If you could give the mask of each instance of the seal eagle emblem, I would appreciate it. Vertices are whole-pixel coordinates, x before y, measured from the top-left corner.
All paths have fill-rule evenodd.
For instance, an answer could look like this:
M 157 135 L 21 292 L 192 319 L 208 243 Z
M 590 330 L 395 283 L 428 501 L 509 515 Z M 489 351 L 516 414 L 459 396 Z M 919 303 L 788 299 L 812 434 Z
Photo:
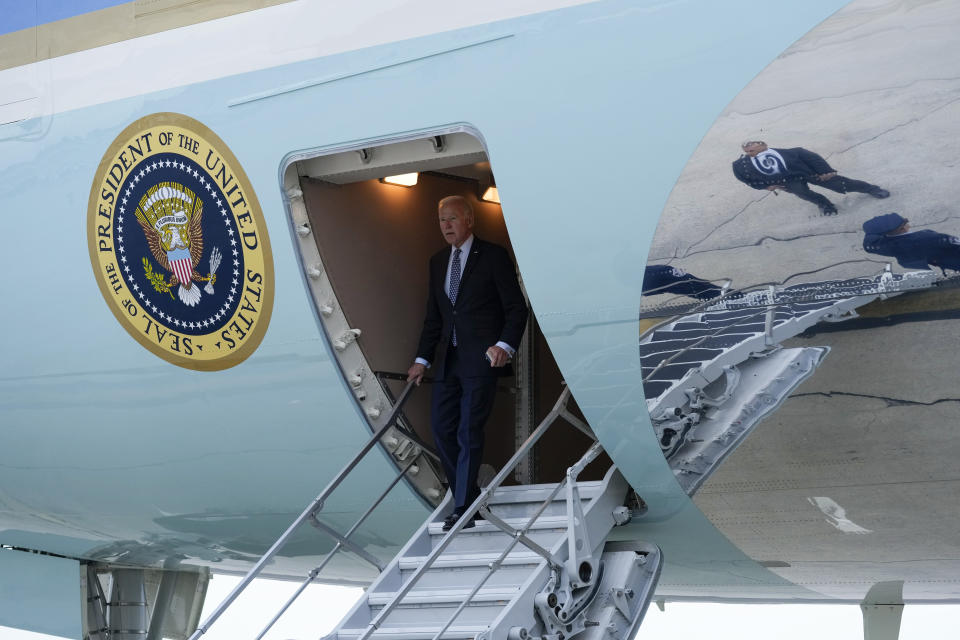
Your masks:
M 143 195 L 136 209 L 136 217 L 142 228 L 154 259 L 167 271 L 172 273 L 172 278 L 168 283 L 164 278 L 155 276 L 147 258 L 142 258 L 146 274 L 157 290 L 168 292 L 178 285 L 179 299 L 188 306 L 195 306 L 201 299 L 200 290 L 192 284 L 206 282 L 205 292 L 213 294 L 216 271 L 222 258 L 218 248 L 214 248 L 210 254 L 210 270 L 205 278 L 196 269 L 203 254 L 203 241 L 202 222 L 203 204 L 190 189 L 173 182 L 163 182 L 152 187 Z
M 253 353 L 264 336 L 271 314 L 274 288 L 272 260 L 266 226 L 254 191 L 236 158 L 219 138 L 204 125 L 181 114 L 159 113 L 139 119 L 119 134 L 102 159 L 91 192 L 88 211 L 88 243 L 94 273 L 108 307 L 129 334 L 155 354 L 176 365 L 199 370 L 219 370 L 236 365 Z

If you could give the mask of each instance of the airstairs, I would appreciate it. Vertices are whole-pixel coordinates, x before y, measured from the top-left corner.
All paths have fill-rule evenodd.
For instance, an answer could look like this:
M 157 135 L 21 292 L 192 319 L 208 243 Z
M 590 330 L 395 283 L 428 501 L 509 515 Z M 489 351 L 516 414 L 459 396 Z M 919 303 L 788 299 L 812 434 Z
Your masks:
M 611 467 L 600 481 L 580 481 L 583 469 L 604 452 L 587 425 L 567 410 L 569 390 L 565 388 L 555 406 L 447 533 L 443 531 L 444 518 L 452 511 L 450 493 L 370 586 L 363 597 L 325 640 L 512 640 L 630 640 L 639 627 L 660 574 L 661 554 L 655 545 L 636 542 L 607 542 L 613 529 L 630 521 L 631 511 L 625 506 L 631 489 L 616 467 Z M 198 640 L 263 569 L 301 525 L 308 522 L 338 542 L 256 638 L 260 640 L 310 583 L 317 580 L 335 553 L 349 552 L 379 567 L 379 563 L 349 539 L 411 467 L 407 463 L 357 522 L 342 534 L 320 521 L 324 502 L 395 424 L 414 385 L 408 382 L 384 424 L 256 564 L 250 572 L 189 638 Z M 591 437 L 592 444 L 557 484 L 509 486 L 503 484 L 555 421 L 562 419 Z M 476 514 L 475 526 L 467 526 Z
M 386 638 L 397 640 L 593 637 L 631 637 L 628 632 L 638 625 L 660 563 L 656 547 L 611 548 L 605 551 L 605 541 L 612 528 L 630 517 L 623 504 L 628 488 L 619 472 L 612 467 L 602 482 L 579 482 L 563 491 L 559 485 L 504 486 L 491 494 L 475 527 L 444 534 L 441 522 L 450 509 L 446 500 L 369 589 L 340 627 L 325 640 L 358 640 L 362 638 Z M 607 636 L 611 623 L 621 632 Z M 599 445 L 593 446 L 591 456 L 599 452 Z
M 679 483 L 692 495 L 720 463 L 762 419 L 776 410 L 795 388 L 813 373 L 829 352 L 829 347 L 783 347 L 781 343 L 822 322 L 840 322 L 857 317 L 856 309 L 879 298 L 931 287 L 938 278 L 931 270 L 893 274 L 888 267 L 876 276 L 799 284 L 786 287 L 766 286 L 748 292 L 736 291 L 678 313 L 644 332 L 639 345 L 645 397 L 657 437 Z

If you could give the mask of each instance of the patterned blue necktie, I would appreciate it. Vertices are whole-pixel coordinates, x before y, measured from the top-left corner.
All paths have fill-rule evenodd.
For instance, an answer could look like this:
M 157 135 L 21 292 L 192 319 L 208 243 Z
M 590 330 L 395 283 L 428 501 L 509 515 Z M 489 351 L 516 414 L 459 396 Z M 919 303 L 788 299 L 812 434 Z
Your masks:
M 452 305 L 455 305 L 459 289 L 461 277 L 461 262 L 460 258 L 461 252 L 461 248 L 455 248 L 450 270 L 450 279 L 448 296 Z M 457 346 L 456 332 L 454 327 L 451 338 L 452 346 Z

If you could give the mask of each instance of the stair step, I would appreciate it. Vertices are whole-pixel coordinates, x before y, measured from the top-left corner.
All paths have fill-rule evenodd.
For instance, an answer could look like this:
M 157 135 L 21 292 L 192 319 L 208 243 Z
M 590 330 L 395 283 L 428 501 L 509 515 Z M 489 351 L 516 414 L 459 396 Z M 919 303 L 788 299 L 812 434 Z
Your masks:
M 371 640 L 432 640 L 448 622 L 453 626 L 440 636 L 445 640 L 474 640 L 479 634 L 494 633 L 497 640 L 504 638 L 508 629 L 522 622 L 526 629 L 538 624 L 529 601 L 548 579 L 549 568 L 543 558 L 489 521 L 478 518 L 473 526 L 451 537 L 443 529 L 443 518 L 450 510 L 449 495 L 446 504 L 435 512 L 406 546 L 402 556 L 393 560 L 328 640 L 355 640 L 369 631 L 368 622 L 380 618 L 381 626 L 370 634 Z M 565 543 L 569 518 L 566 508 L 566 492 L 558 490 L 555 484 L 500 487 L 490 496 L 491 513 L 514 530 L 528 528 L 527 537 L 550 551 Z M 611 469 L 603 481 L 578 483 L 578 491 L 587 515 L 605 538 L 606 529 L 614 525 L 609 511 L 622 500 L 628 486 L 623 476 Z M 432 549 L 437 549 L 442 543 L 445 549 L 401 601 L 396 594 L 424 564 Z M 510 552 L 500 561 L 499 569 L 491 574 L 490 567 L 508 548 Z M 531 523 L 530 516 L 543 508 L 541 515 Z
M 416 586 L 421 589 L 471 588 L 485 579 L 484 587 L 514 587 L 518 584 L 522 584 L 534 569 L 539 566 L 542 559 L 539 555 L 525 550 L 520 552 L 514 551 L 503 560 L 499 569 L 491 574 L 489 567 L 500 555 L 500 551 L 491 551 L 484 553 L 471 553 L 453 554 L 441 556 L 421 577 Z M 400 559 L 399 563 L 401 583 L 405 583 L 422 564 L 424 560 L 423 556 Z
M 542 503 L 555 488 L 554 484 L 536 484 L 532 485 L 503 486 L 496 489 L 489 501 L 489 505 L 503 505 L 527 503 Z M 590 481 L 588 482 L 578 482 L 578 487 L 580 491 L 581 499 L 586 500 L 596 496 L 598 492 L 602 490 L 602 484 L 598 481 Z M 554 501 L 565 501 L 565 492 L 562 490 L 555 495 Z
M 399 629 L 432 626 L 438 628 L 448 622 L 461 604 L 462 600 L 457 602 L 423 603 L 413 605 L 402 604 L 393 609 L 383 622 L 383 625 Z M 453 622 L 459 625 L 482 626 L 492 624 L 508 605 L 509 600 L 496 600 L 488 602 L 473 602 L 459 613 Z M 384 609 L 384 605 L 374 605 L 367 603 L 367 608 L 372 616 L 376 616 Z
M 530 526 L 530 531 L 561 529 L 565 530 L 568 522 L 566 515 L 560 516 L 541 516 Z M 473 528 L 461 530 L 459 536 L 467 535 L 497 533 L 508 535 L 493 524 L 484 520 L 476 520 Z M 503 519 L 508 525 L 516 529 L 526 526 L 530 516 L 526 517 Z M 428 528 L 431 535 L 447 535 L 442 529 L 443 522 L 430 523 Z
M 443 625 L 415 627 L 381 627 L 370 637 L 374 640 L 386 639 L 391 640 L 429 640 L 433 638 Z M 455 625 L 450 628 L 441 636 L 442 640 L 472 640 L 479 634 L 487 630 L 489 626 L 483 625 Z M 366 629 L 354 629 L 342 629 L 338 631 L 338 640 L 351 640 L 360 637 Z
M 498 553 L 503 551 L 511 541 L 512 537 L 498 529 L 477 527 L 467 530 L 454 538 L 446 547 L 445 552 L 455 554 L 488 553 Z M 565 536 L 565 530 L 553 529 L 530 530 L 526 536 L 540 546 L 549 549 Z M 436 548 L 444 539 L 441 532 L 430 536 L 431 548 Z
M 398 608 L 410 607 L 425 604 L 442 605 L 449 604 L 457 607 L 465 600 L 473 588 L 446 588 L 425 590 L 415 589 L 407 594 Z M 481 588 L 471 599 L 471 603 L 483 604 L 496 603 L 505 604 L 515 597 L 519 591 L 519 585 Z M 396 592 L 376 592 L 368 595 L 368 602 L 372 608 L 384 606 L 393 600 Z
M 481 567 L 486 567 L 500 556 L 500 553 L 480 553 L 443 554 L 432 565 L 431 569 Z M 542 558 L 535 552 L 525 551 L 514 551 L 507 555 L 502 562 L 503 566 L 531 565 L 538 564 Z M 399 559 L 400 570 L 417 570 L 425 560 L 427 556 L 410 556 Z

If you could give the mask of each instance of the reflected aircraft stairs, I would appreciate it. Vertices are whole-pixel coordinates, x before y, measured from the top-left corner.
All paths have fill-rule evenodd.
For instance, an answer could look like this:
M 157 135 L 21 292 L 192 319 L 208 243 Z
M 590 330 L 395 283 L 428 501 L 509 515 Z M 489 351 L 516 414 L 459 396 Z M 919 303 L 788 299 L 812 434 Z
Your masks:
M 604 451 L 586 424 L 566 409 L 570 392 L 566 387 L 554 407 L 449 531 L 443 531 L 445 517 L 453 511 L 450 493 L 385 567 L 349 539 L 411 467 L 405 464 L 391 483 L 347 532 L 341 534 L 320 520 L 324 502 L 369 451 L 373 450 L 399 415 L 414 385 L 409 383 L 397 400 L 388 420 L 260 560 L 253 569 L 189 638 L 198 640 L 262 570 L 302 523 L 309 522 L 338 542 L 256 638 L 262 637 L 312 581 L 316 581 L 335 553 L 349 552 L 382 569 L 379 575 L 348 614 L 324 640 L 567 640 L 630 640 L 638 630 L 660 575 L 661 555 L 657 546 L 640 542 L 607 542 L 612 529 L 630 521 L 631 513 L 626 503 L 632 490 L 617 468 L 612 465 L 600 481 L 579 481 L 579 474 Z M 590 436 L 592 444 L 559 483 L 511 486 L 503 484 L 540 438 L 560 418 Z M 473 527 L 467 526 L 475 514 L 479 515 Z
M 691 496 L 761 420 L 775 411 L 801 382 L 810 377 L 829 352 L 829 346 L 785 348 L 780 344 L 820 322 L 838 322 L 857 317 L 856 309 L 876 299 L 932 286 L 938 277 L 930 270 L 893 274 L 888 267 L 877 276 L 799 284 L 785 287 L 770 286 L 746 292 L 731 292 L 670 317 L 642 334 L 639 345 L 645 397 L 656 435 L 679 483 Z

